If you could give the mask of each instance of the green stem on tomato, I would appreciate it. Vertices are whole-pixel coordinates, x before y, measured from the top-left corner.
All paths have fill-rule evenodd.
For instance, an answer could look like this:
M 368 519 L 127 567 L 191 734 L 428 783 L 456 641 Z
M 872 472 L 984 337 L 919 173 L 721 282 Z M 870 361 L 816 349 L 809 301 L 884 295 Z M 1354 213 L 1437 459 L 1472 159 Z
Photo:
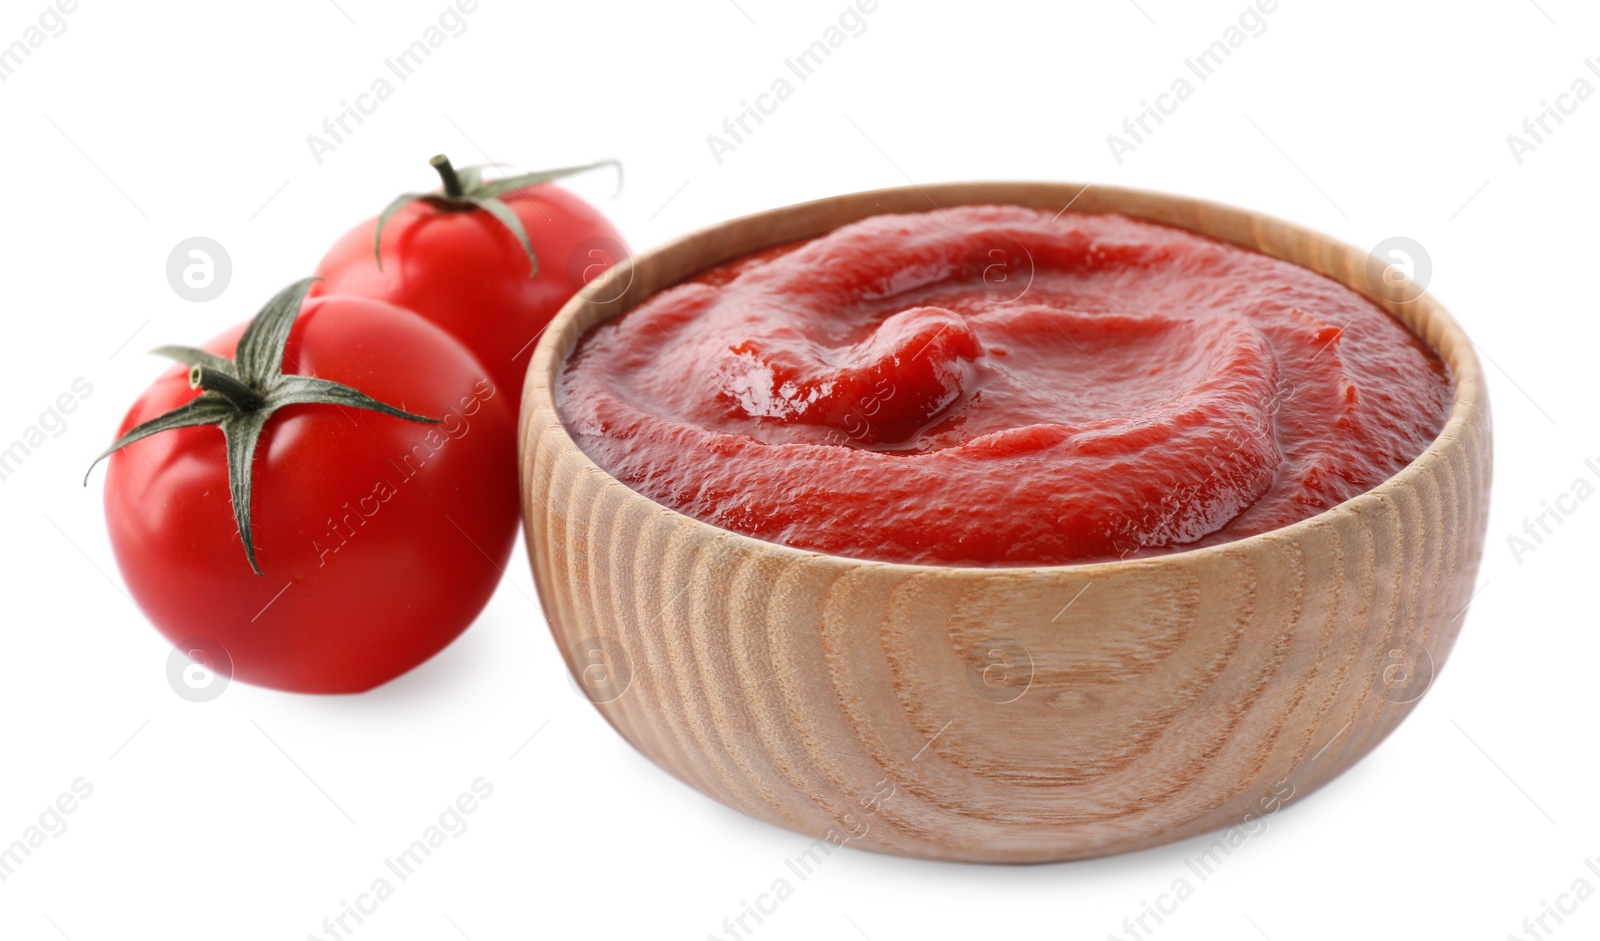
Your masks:
M 188 379 L 191 387 L 220 395 L 239 408 L 247 411 L 259 409 L 265 404 L 265 398 L 241 379 L 216 369 L 209 369 L 200 365 L 196 365 L 191 368 Z
M 477 209 L 488 212 L 515 237 L 529 260 L 529 278 L 538 277 L 539 263 L 525 230 L 514 211 L 501 200 L 513 193 L 525 194 L 525 190 L 573 175 L 604 167 L 615 167 L 620 191 L 623 170 L 616 160 L 604 160 L 589 164 L 544 170 L 486 182 L 482 179 L 485 166 L 466 167 L 458 171 L 444 154 L 437 154 L 428 161 L 442 180 L 442 192 L 434 194 L 405 193 L 391 201 L 378 216 L 373 231 L 373 255 L 379 272 L 384 268 L 381 244 L 383 231 L 392 217 L 413 202 L 425 201 L 442 213 Z
M 433 156 L 429 161 L 439 175 L 443 185 L 443 195 L 450 199 L 460 199 L 464 194 L 464 188 L 455 169 L 447 156 L 443 154 Z
M 372 398 L 355 389 L 330 380 L 282 372 L 286 346 L 295 321 L 315 278 L 306 278 L 278 292 L 240 334 L 234 360 L 198 348 L 164 345 L 153 352 L 189 366 L 190 387 L 202 390 L 201 394 L 179 407 L 140 424 L 126 432 L 96 459 L 92 467 L 126 445 L 164 431 L 207 425 L 219 426 L 224 435 L 230 499 L 247 560 L 254 574 L 263 575 L 256 558 L 251 526 L 252 460 L 266 423 L 277 409 L 291 405 L 323 404 L 362 409 L 420 423 L 437 424 L 440 420 L 410 413 Z

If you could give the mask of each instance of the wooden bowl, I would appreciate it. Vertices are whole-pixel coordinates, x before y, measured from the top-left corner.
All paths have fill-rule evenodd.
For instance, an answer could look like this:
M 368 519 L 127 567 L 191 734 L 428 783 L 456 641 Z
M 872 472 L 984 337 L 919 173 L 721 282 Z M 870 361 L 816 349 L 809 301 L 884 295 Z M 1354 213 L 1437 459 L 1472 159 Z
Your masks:
M 1330 780 L 1375 747 L 1410 711 L 1450 652 L 1473 586 L 1485 529 L 1490 474 L 1490 418 L 1481 372 L 1468 338 L 1429 295 L 1407 299 L 1368 272 L 1368 254 L 1283 221 L 1187 197 L 1069 183 L 967 183 L 870 191 L 809 202 L 725 222 L 641 255 L 585 289 L 559 313 L 536 348 L 522 407 L 521 466 L 526 531 L 535 579 L 550 626 L 579 687 L 632 745 L 696 789 L 747 814 L 825 841 L 810 850 L 819 859 L 841 845 L 935 859 L 999 862 L 1061 861 L 1134 850 L 1265 817 Z M 573 442 L 553 407 L 555 375 L 584 332 L 698 271 L 755 250 L 823 233 L 870 215 L 986 202 L 1058 210 L 1069 204 L 1078 213 L 1116 212 L 1190 230 L 1315 270 L 1374 299 L 1441 355 L 1455 377 L 1454 403 L 1444 430 L 1420 457 L 1382 485 L 1307 520 L 1226 544 L 1146 559 L 1069 566 L 991 569 L 890 564 L 801 551 L 729 532 L 651 502 L 596 466 Z

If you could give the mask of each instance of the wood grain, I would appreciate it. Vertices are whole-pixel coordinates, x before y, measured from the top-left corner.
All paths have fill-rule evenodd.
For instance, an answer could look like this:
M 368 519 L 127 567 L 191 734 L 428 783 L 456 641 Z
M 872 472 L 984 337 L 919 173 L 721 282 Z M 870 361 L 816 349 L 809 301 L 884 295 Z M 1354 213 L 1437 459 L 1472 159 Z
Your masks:
M 1429 294 L 1402 304 L 1398 290 L 1368 283 L 1366 253 L 1280 220 L 1203 201 L 1134 190 L 1066 183 L 966 183 L 849 194 L 736 219 L 641 255 L 569 302 L 536 348 L 522 410 L 521 457 L 526 530 L 536 583 L 552 630 L 578 682 L 613 726 L 646 756 L 704 793 L 747 814 L 835 844 L 936 859 L 1011 862 L 1066 860 L 1134 850 L 1267 816 L 1313 791 L 1369 752 L 1406 716 L 1449 654 L 1470 597 L 1484 537 L 1491 466 L 1489 410 L 1479 367 L 1468 339 Z M 1302 523 L 1212 548 L 1119 563 L 998 570 L 885 564 L 794 550 L 718 529 L 651 502 L 594 465 L 566 434 L 552 402 L 553 377 L 583 332 L 701 269 L 761 248 L 822 233 L 869 215 L 975 203 L 1009 203 L 1056 211 L 1071 202 L 1074 212 L 1118 212 L 1189 229 L 1313 269 L 1375 299 L 1441 355 L 1456 381 L 1454 408 L 1440 437 L 1409 467 L 1371 491 Z

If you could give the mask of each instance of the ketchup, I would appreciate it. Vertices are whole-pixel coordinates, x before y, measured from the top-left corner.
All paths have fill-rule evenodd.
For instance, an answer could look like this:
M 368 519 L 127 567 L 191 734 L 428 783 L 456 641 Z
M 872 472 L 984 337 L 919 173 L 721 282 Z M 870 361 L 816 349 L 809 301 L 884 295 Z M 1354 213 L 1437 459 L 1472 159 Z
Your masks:
M 580 447 L 602 468 L 650 499 L 721 528 L 794 547 L 859 558 L 934 565 L 1033 566 L 1112 560 L 1219 543 L 1299 521 L 1374 487 L 1413 460 L 1437 435 L 1450 408 L 1451 384 L 1445 365 L 1393 318 L 1362 296 L 1312 271 L 1181 230 L 1113 215 L 1051 214 L 1018 207 L 970 206 L 928 213 L 871 217 L 809 241 L 772 249 L 712 269 L 589 331 L 562 367 L 556 407 Z

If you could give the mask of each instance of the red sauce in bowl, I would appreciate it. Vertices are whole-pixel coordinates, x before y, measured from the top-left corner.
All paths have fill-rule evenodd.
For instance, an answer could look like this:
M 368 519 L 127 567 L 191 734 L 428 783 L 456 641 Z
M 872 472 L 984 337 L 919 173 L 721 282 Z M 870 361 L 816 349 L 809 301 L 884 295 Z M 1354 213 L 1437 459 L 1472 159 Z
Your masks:
M 851 557 L 936 565 L 1023 566 L 1099 561 L 1192 548 L 1261 533 L 1306 518 L 1376 486 L 1421 453 L 1442 428 L 1452 397 L 1446 366 L 1394 319 L 1356 292 L 1306 269 L 1177 229 L 1113 215 L 1060 215 L 1007 206 L 972 206 L 922 214 L 878 216 L 712 269 L 589 331 L 561 370 L 556 392 L 557 409 L 577 443 L 599 466 L 656 502 L 722 528 L 786 545 Z

